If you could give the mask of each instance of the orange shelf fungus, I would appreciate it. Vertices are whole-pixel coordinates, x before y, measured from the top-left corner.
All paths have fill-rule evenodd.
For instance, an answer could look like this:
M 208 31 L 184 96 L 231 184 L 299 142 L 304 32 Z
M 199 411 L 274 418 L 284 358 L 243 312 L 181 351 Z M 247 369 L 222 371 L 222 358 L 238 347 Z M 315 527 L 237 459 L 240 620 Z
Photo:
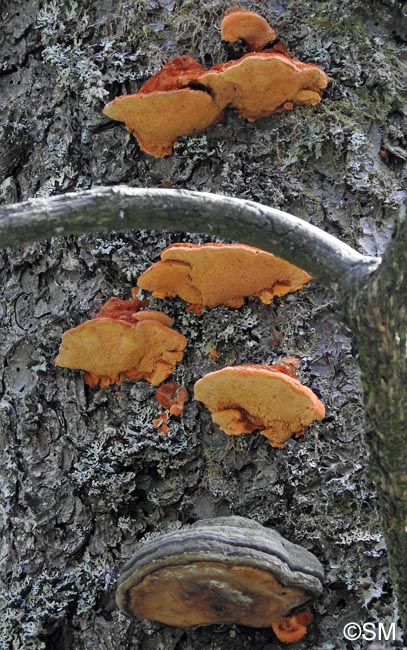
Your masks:
M 141 300 L 133 299 L 127 302 L 114 297 L 106 303 L 94 318 L 64 333 L 59 353 L 55 360 L 55 364 L 62 367 L 85 370 L 84 380 L 87 385 L 105 387 L 115 383 L 119 384 L 125 379 L 145 379 L 154 385 L 159 385 L 172 373 L 176 365 L 182 358 L 187 341 L 185 337 L 171 328 L 172 319 L 164 314 L 146 311 L 141 312 L 132 310 L 139 308 Z
M 239 40 L 245 41 L 252 51 L 263 50 L 266 46 L 277 38 L 277 34 L 273 27 L 271 27 L 265 19 L 255 12 L 243 10 L 239 8 L 232 8 L 226 12 L 221 24 L 221 35 L 223 39 L 228 42 L 235 42 Z
M 227 104 L 238 110 L 240 116 L 251 121 L 268 116 L 275 112 L 290 109 L 296 104 L 316 104 L 320 102 L 322 91 L 328 83 L 328 76 L 315 65 L 293 60 L 284 43 L 278 40 L 270 49 L 263 49 L 276 40 L 277 34 L 264 18 L 253 12 L 233 8 L 224 17 L 221 27 L 222 37 L 228 41 L 245 40 L 252 51 L 238 60 L 217 64 L 208 71 L 190 56 L 179 56 L 168 62 L 134 94 L 119 96 L 105 106 L 102 112 L 112 119 L 125 123 L 127 130 L 135 136 L 142 150 L 156 157 L 162 157 L 170 154 L 179 137 L 201 132 L 219 120 Z
M 271 624 L 273 631 L 279 640 L 285 643 L 293 643 L 302 639 L 307 634 L 307 626 L 312 620 L 312 614 L 306 610 L 295 615 L 283 618 Z
M 156 157 L 162 157 L 170 154 L 179 136 L 201 132 L 219 119 L 222 113 L 222 109 L 205 89 L 186 87 L 206 70 L 190 57 L 182 56 L 169 62 L 155 75 L 144 84 L 137 93 L 118 97 L 106 105 L 103 110 L 104 114 L 111 118 L 125 123 L 127 130 L 136 137 L 142 150 Z
M 178 296 L 191 305 L 190 310 L 199 314 L 203 307 L 211 308 L 221 305 L 239 309 L 244 303 L 247 296 L 258 296 L 263 303 L 269 304 L 275 296 L 282 296 L 288 293 L 302 288 L 312 278 L 309 274 L 282 259 L 262 250 L 241 244 L 212 244 L 198 245 L 187 243 L 176 243 L 164 249 L 161 254 L 161 260 L 150 267 L 140 276 L 137 283 L 140 288 L 153 292 L 153 296 L 160 298 L 171 296 Z
M 239 116 L 251 121 L 269 116 L 275 112 L 290 109 L 296 104 L 316 104 L 320 102 L 322 90 L 327 86 L 328 78 L 326 74 L 314 64 L 303 63 L 276 52 L 257 52 L 244 55 L 241 59 L 217 65 L 199 77 L 198 81 L 211 89 L 218 104 L 224 106 L 229 104 L 238 110 Z
M 248 365 L 229 367 L 207 374 L 195 383 L 194 398 L 204 404 L 210 411 L 214 422 L 228 435 L 240 435 L 258 430 L 269 439 L 272 447 L 284 447 L 285 442 L 294 435 L 298 437 L 303 435 L 305 428 L 313 422 L 324 418 L 325 412 L 323 404 L 313 392 L 294 378 L 269 366 Z

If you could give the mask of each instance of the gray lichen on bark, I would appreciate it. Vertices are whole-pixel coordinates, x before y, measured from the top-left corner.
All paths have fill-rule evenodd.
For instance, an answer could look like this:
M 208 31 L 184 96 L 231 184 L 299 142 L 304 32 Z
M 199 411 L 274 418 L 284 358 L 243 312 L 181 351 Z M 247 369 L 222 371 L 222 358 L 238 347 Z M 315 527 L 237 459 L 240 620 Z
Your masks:
M 134 279 L 175 237 L 157 231 L 72 238 L 1 253 L 1 427 L 2 443 L 1 470 L 5 549 L 0 571 L 2 584 L 2 640 L 7 648 L 91 648 L 186 650 L 210 647 L 219 650 L 278 647 L 271 632 L 229 627 L 184 632 L 149 623 L 130 623 L 117 612 L 114 599 L 116 572 L 142 538 L 209 515 L 242 514 L 272 526 L 317 554 L 324 563 L 329 578 L 304 648 L 346 648 L 341 629 L 348 620 L 390 623 L 395 614 L 374 490 L 366 469 L 363 409 L 354 349 L 348 330 L 334 321 L 331 296 L 318 285 L 267 308 L 253 301 L 237 312 L 219 308 L 197 320 L 177 300 L 167 303 L 178 327 L 191 341 L 184 363 L 173 377 L 190 388 L 201 373 L 218 367 L 207 356 L 212 343 L 218 348 L 221 364 L 248 361 L 268 363 L 289 352 L 301 357 L 301 379 L 317 391 L 328 408 L 327 421 L 281 451 L 274 451 L 257 435 L 230 441 L 211 425 L 209 415 L 190 400 L 180 423 L 173 420 L 168 438 L 158 436 L 150 424 L 157 411 L 150 386 L 144 383 L 125 383 L 118 398 L 112 391 L 87 391 L 79 375 L 52 367 L 62 331 L 88 318 L 112 294 L 127 298 Z M 405 5 L 394 1 L 305 3 L 299 0 L 244 5 L 261 11 L 276 26 L 297 57 L 319 63 L 333 79 L 320 106 L 297 110 L 248 125 L 231 113 L 204 134 L 183 139 L 169 159 L 155 160 L 144 155 L 123 128 L 100 115 L 103 99 L 134 90 L 169 57 L 190 53 L 208 66 L 228 56 L 217 30 L 226 2 L 131 2 L 116 0 L 76 3 L 58 1 L 9 2 L 1 17 L 2 61 L 0 108 L 4 122 L 0 135 L 0 195 L 6 203 L 104 184 L 126 183 L 136 187 L 169 187 L 216 192 L 254 200 L 298 215 L 372 256 L 384 253 L 400 205 L 406 174 L 406 115 L 401 80 L 405 66 Z

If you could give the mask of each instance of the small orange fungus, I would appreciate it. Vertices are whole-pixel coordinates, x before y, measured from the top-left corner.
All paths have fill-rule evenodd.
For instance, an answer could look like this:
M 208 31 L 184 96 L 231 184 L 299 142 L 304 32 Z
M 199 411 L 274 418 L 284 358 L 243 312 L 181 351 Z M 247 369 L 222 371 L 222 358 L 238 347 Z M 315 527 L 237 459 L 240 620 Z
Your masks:
M 307 633 L 307 626 L 312 620 L 312 616 L 310 612 L 304 611 L 296 615 L 283 618 L 271 624 L 273 631 L 279 640 L 285 643 L 293 643 L 302 639 Z
M 209 358 L 214 361 L 218 361 L 218 354 L 216 348 L 212 346 L 209 353 Z
M 178 417 L 183 411 L 185 401 L 187 397 L 187 390 L 179 384 L 175 382 L 171 382 L 162 385 L 155 391 L 155 396 L 160 405 L 169 410 L 170 415 Z
M 167 434 L 169 433 L 169 428 L 167 423 L 168 417 L 167 413 L 163 412 L 157 418 L 153 419 L 152 423 L 154 428 L 156 428 L 158 433 Z
M 116 319 L 128 322 L 133 322 L 134 314 L 138 313 L 141 308 L 148 306 L 149 302 L 148 300 L 141 300 L 135 297 L 127 301 L 116 297 L 112 297 L 105 303 L 95 315 L 94 318 L 109 318 Z
M 226 12 L 221 24 L 221 35 L 224 40 L 230 42 L 235 42 L 239 40 L 245 41 L 252 51 L 263 50 L 266 46 L 277 38 L 277 34 L 273 27 L 270 26 L 267 21 L 258 14 L 251 11 L 246 11 L 239 8 L 232 8 Z

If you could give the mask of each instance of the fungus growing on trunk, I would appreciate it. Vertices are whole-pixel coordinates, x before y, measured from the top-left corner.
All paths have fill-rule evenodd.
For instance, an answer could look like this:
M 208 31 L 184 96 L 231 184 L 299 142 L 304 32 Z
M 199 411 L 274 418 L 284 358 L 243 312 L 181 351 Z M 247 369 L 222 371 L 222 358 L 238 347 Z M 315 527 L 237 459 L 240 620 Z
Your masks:
M 292 109 L 295 104 L 316 104 L 320 102 L 322 91 L 328 84 L 328 76 L 314 64 L 303 63 L 276 52 L 258 52 L 247 54 L 238 60 L 216 65 L 199 77 L 198 81 L 211 89 L 218 105 L 226 106 L 228 103 L 238 110 L 240 117 L 253 121 L 257 119 L 266 117 L 277 111 Z
M 227 367 L 208 374 L 196 382 L 194 390 L 195 399 L 203 403 L 210 411 L 214 422 L 228 435 L 238 435 L 258 430 L 268 438 L 272 447 L 283 447 L 286 441 L 294 435 L 298 437 L 303 435 L 305 428 L 316 420 L 322 420 L 325 415 L 324 406 L 314 393 L 296 379 L 284 372 L 280 372 L 271 366 L 249 365 Z
M 117 601 L 120 608 L 130 616 L 157 621 L 173 626 L 186 628 L 223 623 L 265 628 L 297 609 L 305 606 L 322 592 L 323 569 L 317 558 L 305 549 L 286 540 L 276 531 L 242 517 L 221 517 L 200 521 L 188 528 L 160 536 L 145 543 L 125 566 L 119 579 Z
M 243 10 L 239 8 L 232 8 L 226 12 L 221 24 L 221 35 L 224 40 L 228 42 L 235 42 L 239 40 L 245 41 L 252 51 L 256 51 L 263 50 L 266 46 L 277 38 L 277 32 L 268 23 L 265 19 L 255 12 Z
M 170 415 L 178 417 L 183 412 L 184 404 L 188 394 L 186 388 L 175 382 L 170 382 L 160 386 L 155 393 L 155 397 L 159 404 L 169 411 Z
M 140 288 L 153 292 L 153 296 L 160 298 L 171 296 L 178 296 L 192 305 L 192 309 L 196 314 L 204 307 L 212 308 L 221 305 L 239 309 L 244 303 L 246 297 L 257 296 L 264 303 L 269 304 L 275 296 L 282 296 L 288 293 L 302 288 L 312 278 L 309 274 L 282 259 L 262 250 L 242 244 L 212 244 L 198 245 L 187 243 L 176 243 L 164 249 L 161 254 L 161 260 L 150 267 L 140 276 L 137 283 Z
M 93 318 L 111 318 L 116 320 L 120 320 L 132 323 L 136 314 L 144 307 L 148 307 L 149 301 L 147 300 L 141 300 L 135 297 L 127 301 L 116 297 L 112 297 L 100 308 Z
M 180 135 L 188 135 L 202 131 L 219 119 L 223 109 L 215 102 L 210 93 L 202 87 L 187 87 L 206 69 L 190 57 L 182 56 L 166 63 L 161 70 L 144 84 L 136 94 L 119 96 L 105 106 L 103 111 L 108 117 L 125 123 L 127 130 L 136 137 L 142 150 L 156 157 L 162 157 L 171 153 L 174 144 Z
M 272 623 L 272 629 L 279 640 L 285 643 L 293 643 L 302 639 L 307 634 L 307 626 L 312 620 L 312 614 L 306 610 L 295 615 L 283 618 L 277 621 Z
M 186 343 L 185 337 L 171 328 L 173 320 L 165 314 L 153 311 L 136 311 L 148 302 L 135 299 L 124 301 L 118 298 L 111 298 L 101 309 L 94 318 L 64 333 L 59 353 L 55 360 L 55 365 L 85 371 L 84 380 L 87 385 L 105 387 L 115 383 L 119 384 L 125 379 L 145 379 L 154 385 L 159 385 L 172 373 L 176 365 L 182 358 Z

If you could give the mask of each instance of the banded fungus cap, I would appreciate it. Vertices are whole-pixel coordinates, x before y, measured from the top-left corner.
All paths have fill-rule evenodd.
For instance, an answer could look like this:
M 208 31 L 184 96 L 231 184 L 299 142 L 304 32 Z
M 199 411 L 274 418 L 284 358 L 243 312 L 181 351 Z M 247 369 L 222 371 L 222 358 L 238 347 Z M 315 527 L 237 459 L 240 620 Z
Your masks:
M 151 291 L 155 297 L 179 296 L 185 301 L 200 308 L 205 307 L 211 308 L 221 305 L 237 308 L 243 305 L 247 296 L 258 296 L 262 302 L 269 304 L 275 296 L 281 296 L 304 287 L 311 277 L 308 273 L 280 258 L 262 250 L 242 244 L 213 244 L 197 245 L 189 243 L 176 243 L 164 249 L 161 254 L 161 260 L 150 267 L 140 276 L 137 282 L 138 287 Z
M 318 66 L 293 59 L 279 52 L 251 52 L 238 60 L 216 65 L 196 80 L 210 88 L 218 104 L 224 106 L 229 103 L 238 110 L 240 116 L 250 121 L 269 116 L 277 111 L 292 109 L 295 104 L 316 104 L 320 102 L 322 91 L 327 85 L 328 77 Z
M 206 69 L 190 57 L 178 57 L 168 63 L 141 87 L 138 93 L 117 97 L 104 107 L 103 113 L 112 119 L 125 123 L 127 130 L 136 137 L 141 149 L 147 153 L 156 157 L 162 157 L 170 154 L 179 136 L 200 132 L 218 120 L 222 114 L 222 110 L 205 89 L 187 87 Z
M 164 314 L 159 321 L 153 313 L 146 311 L 135 313 L 136 317 L 143 313 L 145 318 L 131 322 L 114 318 L 102 318 L 96 317 L 64 333 L 59 353 L 55 360 L 55 364 L 62 367 L 85 370 L 84 382 L 91 386 L 100 384 L 103 388 L 114 383 L 120 384 L 123 379 L 145 379 L 155 386 L 163 382 L 173 371 L 176 365 L 182 358 L 187 341 L 183 335 L 168 327 L 166 319 L 173 320 Z
M 284 447 L 285 442 L 294 435 L 298 437 L 303 434 L 306 427 L 316 420 L 322 420 L 325 415 L 325 408 L 313 391 L 285 372 L 278 371 L 271 366 L 249 364 L 241 366 L 228 367 L 209 373 L 195 383 L 194 398 L 202 403 L 210 410 L 213 421 L 228 435 L 238 435 L 260 430 L 261 434 L 267 437 L 272 447 Z
M 119 579 L 117 598 L 118 605 L 127 614 L 142 619 L 154 620 L 173 626 L 187 628 L 220 623 L 238 624 L 262 628 L 303 607 L 322 593 L 323 569 L 317 558 L 305 549 L 284 539 L 278 532 L 245 518 L 232 516 L 203 520 L 190 527 L 160 536 L 144 544 L 125 566 Z
M 263 50 L 266 46 L 277 38 L 277 32 L 269 24 L 265 19 L 255 12 L 243 10 L 239 8 L 232 8 L 226 12 L 221 24 L 221 36 L 225 41 L 234 43 L 239 40 L 245 41 L 252 51 Z

